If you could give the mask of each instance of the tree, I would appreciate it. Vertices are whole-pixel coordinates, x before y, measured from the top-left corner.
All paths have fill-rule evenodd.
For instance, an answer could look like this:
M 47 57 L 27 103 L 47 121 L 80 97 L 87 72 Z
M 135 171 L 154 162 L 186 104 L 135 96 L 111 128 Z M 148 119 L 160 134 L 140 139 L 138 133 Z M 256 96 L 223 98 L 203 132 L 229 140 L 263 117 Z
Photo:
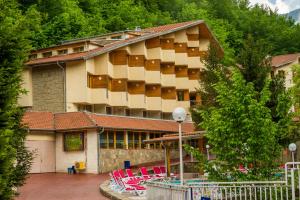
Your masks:
M 230 85 L 221 76 L 215 87 L 217 94 L 217 99 L 218 107 L 213 107 L 207 110 L 201 111 L 201 115 L 203 119 L 201 125 L 207 132 L 206 136 L 210 145 L 212 146 L 212 151 L 216 156 L 216 161 L 212 164 L 216 167 L 211 166 L 208 168 L 212 177 L 223 180 L 227 178 L 226 173 L 229 169 L 231 178 L 236 180 L 247 179 L 266 179 L 270 177 L 273 168 L 277 166 L 276 161 L 281 150 L 280 145 L 277 138 L 280 125 L 272 120 L 271 110 L 266 105 L 270 98 L 269 82 L 268 79 L 260 92 L 256 91 L 253 83 L 245 80 L 239 70 L 234 69 L 232 75 Z M 248 167 L 250 171 L 246 174 L 242 173 L 237 169 L 240 164 Z
M 24 62 L 31 47 L 28 39 L 30 35 L 29 23 L 31 19 L 24 16 L 18 8 L 16 1 L 9 1 L 0 0 L 0 78 L 0 146 L 0 199 L 11 199 L 14 193 L 13 188 L 22 185 L 28 172 L 31 158 L 31 153 L 27 151 L 24 145 L 25 136 L 27 132 L 21 124 L 23 113 L 22 109 L 18 107 L 17 103 L 18 95 L 22 92 L 21 85 L 21 74 Z
M 225 78 L 226 71 L 225 73 L 225 68 L 222 64 L 223 58 L 218 48 L 218 44 L 212 42 L 209 47 L 208 50 L 208 54 L 204 56 L 205 57 L 201 60 L 204 62 L 205 68 L 201 70 L 200 74 L 199 85 L 199 89 L 198 87 L 197 92 L 201 97 L 201 104 L 197 105 L 196 106 L 191 108 L 192 118 L 195 123 L 199 125 L 202 120 L 202 116 L 198 114 L 202 110 L 206 110 L 213 106 L 217 106 L 216 97 L 216 91 L 214 87 L 214 84 L 216 84 L 218 80 L 218 75 L 222 74 Z

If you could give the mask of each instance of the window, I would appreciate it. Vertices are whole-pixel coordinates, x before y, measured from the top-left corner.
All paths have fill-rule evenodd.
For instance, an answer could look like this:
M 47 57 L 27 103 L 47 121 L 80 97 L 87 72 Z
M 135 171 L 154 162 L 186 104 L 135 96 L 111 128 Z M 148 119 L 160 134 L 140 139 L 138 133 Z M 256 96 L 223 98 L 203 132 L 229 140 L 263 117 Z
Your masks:
M 146 140 L 146 133 L 141 133 L 141 147 L 142 149 L 146 149 L 147 147 L 147 145 L 142 141 Z
M 131 149 L 135 149 L 146 148 L 146 145 L 143 145 L 142 141 L 146 139 L 146 134 L 141 132 L 128 132 L 128 148 Z
M 104 133 L 100 134 L 100 148 L 108 148 L 107 136 L 107 132 L 102 132 Z
M 150 143 L 150 148 L 153 149 L 157 149 L 161 148 L 161 144 L 157 143 L 152 143 L 151 145 Z M 158 138 L 162 136 L 160 133 L 150 133 L 150 139 Z
M 106 107 L 106 114 L 107 114 L 111 115 L 112 113 L 112 108 L 110 107 Z
M 85 111 L 92 112 L 93 109 L 91 108 L 93 108 L 92 105 L 84 105 L 80 104 L 79 106 L 78 104 L 78 111 Z
M 58 55 L 63 55 L 68 53 L 68 49 L 64 49 L 56 51 L 58 52 Z
M 116 131 L 116 148 L 119 149 L 123 149 L 124 147 L 124 132 L 122 132 L 118 131 L 117 133 Z
M 73 52 L 75 53 L 82 52 L 84 51 L 84 47 L 82 46 L 78 47 L 73 48 Z
M 122 35 L 119 35 L 115 36 L 111 36 L 111 39 L 114 39 L 112 40 L 117 39 L 122 39 Z
M 134 133 L 132 132 L 128 132 L 128 147 L 129 149 L 133 149 L 134 147 Z
M 64 136 L 64 151 L 83 151 L 84 149 L 84 133 L 77 133 L 74 132 L 70 133 L 65 133 Z
M 114 139 L 114 132 L 112 131 L 107 131 L 108 137 L 108 147 L 112 149 L 116 148 L 115 147 L 114 142 L 115 137 Z
M 125 111 L 126 116 L 130 116 L 130 111 L 131 110 L 127 109 Z
M 278 73 L 280 77 L 285 77 L 285 71 L 281 70 L 279 70 Z
M 184 101 L 184 91 L 177 91 L 177 100 L 180 101 Z
M 49 52 L 45 52 L 41 54 L 44 56 L 42 57 L 47 58 L 52 56 L 52 52 L 50 51 Z
M 140 139 L 140 133 L 135 133 L 134 136 L 134 148 L 136 149 L 140 148 L 140 142 L 139 137 Z
M 29 54 L 29 59 L 32 60 L 37 59 L 37 54 L 31 54 L 30 56 Z

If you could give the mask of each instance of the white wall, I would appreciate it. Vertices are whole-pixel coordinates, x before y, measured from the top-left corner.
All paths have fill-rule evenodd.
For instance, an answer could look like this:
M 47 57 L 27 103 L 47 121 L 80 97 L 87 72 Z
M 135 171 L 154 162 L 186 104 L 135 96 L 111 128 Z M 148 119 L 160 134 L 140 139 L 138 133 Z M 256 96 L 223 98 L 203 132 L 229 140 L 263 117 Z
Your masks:
M 82 172 L 85 173 L 96 173 L 98 172 L 97 167 L 98 166 L 97 159 L 97 133 L 95 130 L 91 130 L 86 132 L 85 137 L 86 147 L 84 151 L 65 152 L 63 146 L 63 134 L 61 133 L 57 133 L 56 140 L 56 171 L 59 172 L 67 172 L 67 168 L 70 167 L 76 163 L 74 162 L 84 161 L 86 164 L 86 170 Z

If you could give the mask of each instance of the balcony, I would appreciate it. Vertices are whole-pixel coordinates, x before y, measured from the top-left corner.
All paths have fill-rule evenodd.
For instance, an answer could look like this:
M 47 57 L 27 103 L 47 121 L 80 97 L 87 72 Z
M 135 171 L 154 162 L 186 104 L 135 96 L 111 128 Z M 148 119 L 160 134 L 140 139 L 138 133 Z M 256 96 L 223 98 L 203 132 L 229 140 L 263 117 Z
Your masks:
M 143 67 L 128 67 L 128 80 L 145 80 L 145 68 Z
M 127 106 L 128 102 L 128 97 L 127 92 L 110 92 L 108 93 L 109 99 L 109 105 L 112 106 Z
M 162 99 L 162 112 L 169 112 L 169 113 L 173 112 L 173 111 L 177 106 L 176 99 Z
M 145 82 L 151 84 L 160 84 L 161 82 L 161 75 L 160 71 L 147 71 L 146 69 L 145 74 Z
M 190 101 L 177 101 L 177 107 L 182 107 L 187 111 L 185 112 L 189 112 L 190 106 Z
M 162 108 L 162 101 L 161 97 L 146 97 L 146 109 L 149 110 L 153 110 L 160 111 Z
M 188 77 L 176 77 L 176 89 L 188 89 L 190 87 L 190 83 Z
M 176 79 L 175 74 L 161 74 L 161 82 L 162 86 L 167 86 L 165 87 L 170 86 L 176 86 Z
M 176 53 L 175 56 L 175 65 L 187 65 L 188 63 L 188 58 L 187 53 Z
M 88 103 L 93 104 L 108 104 L 109 100 L 108 102 L 109 91 L 105 88 L 88 88 L 87 91 L 87 97 Z
M 174 62 L 175 58 L 175 53 L 174 49 L 170 50 L 162 50 L 161 55 L 161 61 L 164 62 Z
M 195 92 L 200 86 L 200 85 L 198 80 L 189 80 L 189 85 L 188 83 L 189 89 L 190 92 Z
M 146 102 L 145 95 L 143 94 L 128 94 L 128 107 L 132 109 L 144 109 L 145 107 L 145 100 Z
M 128 77 L 128 69 L 127 71 L 128 65 L 112 65 L 113 73 L 113 78 L 118 79 L 127 79 Z
M 188 68 L 196 68 L 201 69 L 199 68 L 204 68 L 204 65 L 201 61 L 200 57 L 189 57 L 187 61 Z
M 162 55 L 162 51 L 160 47 L 156 47 L 156 48 L 147 49 L 147 59 L 161 59 Z

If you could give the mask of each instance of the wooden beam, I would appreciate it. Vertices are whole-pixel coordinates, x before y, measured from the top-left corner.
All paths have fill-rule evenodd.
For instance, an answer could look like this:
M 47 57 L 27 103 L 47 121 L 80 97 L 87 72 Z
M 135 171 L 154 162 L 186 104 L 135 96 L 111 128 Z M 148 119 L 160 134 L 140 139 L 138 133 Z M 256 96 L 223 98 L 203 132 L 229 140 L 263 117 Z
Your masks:
M 170 145 L 171 147 L 170 143 L 165 143 L 166 153 L 167 167 L 167 177 L 170 177 L 171 169 L 170 154 Z

